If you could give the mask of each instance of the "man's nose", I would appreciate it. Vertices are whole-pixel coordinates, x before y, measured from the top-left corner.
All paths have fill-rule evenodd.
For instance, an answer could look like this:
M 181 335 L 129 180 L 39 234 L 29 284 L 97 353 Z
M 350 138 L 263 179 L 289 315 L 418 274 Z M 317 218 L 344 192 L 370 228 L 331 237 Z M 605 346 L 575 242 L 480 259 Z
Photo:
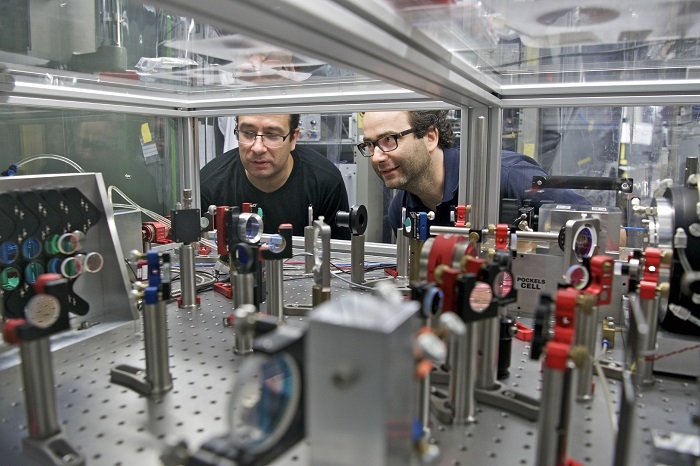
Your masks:
M 371 156 L 372 162 L 377 163 L 380 161 L 386 160 L 389 156 L 375 144 L 372 148 Z
M 254 141 L 252 146 L 251 149 L 256 152 L 263 152 L 267 150 L 266 146 L 264 145 L 263 136 L 257 136 Z

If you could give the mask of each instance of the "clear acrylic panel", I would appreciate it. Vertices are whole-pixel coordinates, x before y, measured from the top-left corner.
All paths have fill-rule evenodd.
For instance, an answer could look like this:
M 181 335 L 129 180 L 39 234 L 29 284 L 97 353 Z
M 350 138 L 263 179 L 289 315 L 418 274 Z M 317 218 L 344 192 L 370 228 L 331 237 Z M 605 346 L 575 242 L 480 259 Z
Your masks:
M 178 193 L 178 176 L 176 172 L 177 130 L 177 120 L 163 117 L 17 107 L 0 107 L 0 138 L 3 142 L 3 150 L 0 156 L 0 166 L 3 171 L 13 164 L 19 165 L 17 175 L 63 173 L 74 173 L 81 169 L 86 172 L 101 172 L 106 186 L 115 186 L 139 205 L 161 214 L 167 213 L 174 205 L 173 193 Z M 114 203 L 125 203 L 122 197 L 114 193 L 113 198 Z
M 99 2 L 92 0 L 68 0 L 57 2 L 46 2 L 42 0 L 10 0 L 0 3 L 0 59 L 14 75 L 37 79 L 44 84 L 74 87 L 97 82 L 167 92 L 196 93 L 202 91 L 234 90 L 243 93 L 254 89 L 342 81 L 360 82 L 373 80 L 308 57 L 231 32 L 136 1 L 114 0 Z
M 700 38 L 700 2 L 693 0 L 622 0 L 615 2 L 585 2 L 571 0 L 377 0 L 393 9 L 410 24 L 485 76 L 500 84 L 569 83 L 629 80 L 682 80 L 699 77 Z

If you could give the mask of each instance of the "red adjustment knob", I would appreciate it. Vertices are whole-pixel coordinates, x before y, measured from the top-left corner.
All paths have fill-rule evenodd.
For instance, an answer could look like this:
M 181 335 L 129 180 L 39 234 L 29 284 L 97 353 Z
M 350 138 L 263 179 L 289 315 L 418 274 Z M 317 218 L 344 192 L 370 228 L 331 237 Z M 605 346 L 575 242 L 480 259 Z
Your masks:
M 234 313 L 231 313 L 231 314 L 223 319 L 223 325 L 226 327 L 233 327 L 234 322 L 235 318 Z
M 16 329 L 20 326 L 26 323 L 26 319 L 22 319 L 12 318 L 14 319 L 9 319 L 4 322 L 2 328 L 3 339 L 9 344 L 13 344 L 15 345 L 21 343 L 21 341 L 16 332 Z
M 45 293 L 45 285 L 53 281 L 58 280 L 63 278 L 60 274 L 50 273 L 45 273 L 38 276 L 34 284 L 34 289 L 37 294 Z

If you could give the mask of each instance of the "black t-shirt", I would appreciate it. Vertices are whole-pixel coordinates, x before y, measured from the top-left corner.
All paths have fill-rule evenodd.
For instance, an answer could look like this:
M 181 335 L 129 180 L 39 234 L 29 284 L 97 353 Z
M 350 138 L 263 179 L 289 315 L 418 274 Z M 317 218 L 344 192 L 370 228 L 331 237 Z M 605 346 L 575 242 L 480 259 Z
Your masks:
M 304 227 L 308 225 L 308 206 L 313 205 L 314 219 L 324 215 L 324 220 L 332 229 L 332 238 L 350 239 L 350 229 L 335 226 L 336 211 L 349 211 L 347 194 L 341 173 L 335 165 L 322 155 L 311 149 L 298 145 L 292 153 L 294 160 L 292 172 L 283 186 L 272 193 L 266 193 L 258 189 L 248 180 L 237 148 L 220 155 L 203 167 L 200 173 L 201 199 L 202 210 L 206 211 L 209 205 L 226 206 L 240 206 L 245 202 L 255 203 L 263 210 L 264 233 L 277 233 L 280 224 L 292 223 L 294 236 L 303 236 Z

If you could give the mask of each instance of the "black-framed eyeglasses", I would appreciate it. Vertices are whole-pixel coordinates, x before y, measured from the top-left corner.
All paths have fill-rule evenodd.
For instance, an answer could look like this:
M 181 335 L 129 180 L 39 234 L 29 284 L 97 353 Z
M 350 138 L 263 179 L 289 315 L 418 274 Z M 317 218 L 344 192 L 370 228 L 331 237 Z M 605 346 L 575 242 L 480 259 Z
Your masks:
M 374 152 L 374 148 L 377 147 L 384 152 L 390 152 L 396 150 L 398 147 L 398 139 L 404 136 L 415 132 L 416 128 L 411 128 L 399 133 L 384 136 L 375 141 L 365 141 L 357 145 L 357 148 L 364 157 L 371 157 Z
M 264 145 L 269 148 L 274 148 L 281 147 L 284 142 L 292 133 L 291 129 L 286 135 L 282 135 L 271 133 L 267 133 L 259 134 L 253 131 L 241 130 L 237 128 L 233 130 L 238 140 L 239 144 L 248 145 L 253 145 L 258 136 L 260 137 Z

